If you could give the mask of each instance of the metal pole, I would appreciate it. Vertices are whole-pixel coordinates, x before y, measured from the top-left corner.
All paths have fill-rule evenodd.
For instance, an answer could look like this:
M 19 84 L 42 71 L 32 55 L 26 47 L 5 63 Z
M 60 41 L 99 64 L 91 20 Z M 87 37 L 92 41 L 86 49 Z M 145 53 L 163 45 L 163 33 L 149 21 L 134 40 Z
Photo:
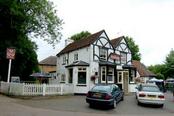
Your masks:
M 10 79 L 11 66 L 12 59 L 9 59 L 9 63 L 8 72 L 8 78 L 7 83 L 9 83 Z

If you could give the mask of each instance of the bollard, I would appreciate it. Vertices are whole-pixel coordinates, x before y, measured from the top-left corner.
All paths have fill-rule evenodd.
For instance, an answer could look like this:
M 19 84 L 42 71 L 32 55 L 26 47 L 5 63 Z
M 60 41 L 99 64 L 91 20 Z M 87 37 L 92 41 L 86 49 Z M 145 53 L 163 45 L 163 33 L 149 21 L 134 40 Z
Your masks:
M 43 87 L 43 96 L 47 95 L 46 94 L 46 84 L 44 82 Z

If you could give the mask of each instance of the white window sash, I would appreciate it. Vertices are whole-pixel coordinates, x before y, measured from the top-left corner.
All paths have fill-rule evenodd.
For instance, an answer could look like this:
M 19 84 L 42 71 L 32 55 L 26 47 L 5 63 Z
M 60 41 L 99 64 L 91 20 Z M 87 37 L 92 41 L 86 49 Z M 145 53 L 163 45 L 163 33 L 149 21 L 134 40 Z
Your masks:
M 101 67 L 101 83 L 106 83 L 106 67 L 105 67 Z M 103 68 L 104 68 L 105 74 L 104 72 L 105 80 L 105 81 L 102 80 L 103 74 Z
M 117 77 L 118 83 L 123 83 L 123 72 L 121 71 L 119 71 Z M 119 81 L 120 75 L 121 72 L 121 81 Z
M 114 68 L 109 68 L 108 74 L 109 73 L 111 69 L 111 74 L 107 75 L 110 76 L 111 76 L 112 80 L 113 81 L 109 81 L 108 79 L 108 83 L 114 83 Z M 108 76 L 108 78 L 109 78 L 109 77 Z

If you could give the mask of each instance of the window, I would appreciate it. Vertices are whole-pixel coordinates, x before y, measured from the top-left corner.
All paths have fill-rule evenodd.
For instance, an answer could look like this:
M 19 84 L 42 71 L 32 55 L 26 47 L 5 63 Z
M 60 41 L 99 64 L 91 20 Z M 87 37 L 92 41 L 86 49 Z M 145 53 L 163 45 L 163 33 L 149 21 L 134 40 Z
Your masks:
M 122 72 L 118 72 L 118 80 L 117 78 L 118 82 L 118 83 L 122 83 Z
M 160 92 L 159 88 L 155 86 L 142 86 L 142 90 L 141 88 L 142 91 L 153 92 Z
M 115 60 L 116 64 L 120 64 L 120 56 L 116 56 L 119 57 Z
M 61 80 L 60 78 L 61 83 L 65 83 L 65 79 L 66 75 L 65 74 L 61 74 Z
M 63 56 L 63 64 L 66 64 L 66 56 Z
M 77 53 L 75 54 L 74 55 L 74 61 L 78 61 L 78 53 Z
M 68 81 L 69 83 L 73 83 L 73 69 L 69 69 L 69 74 Z
M 134 83 L 135 71 L 133 70 L 131 70 L 130 81 L 130 83 Z
M 86 84 L 86 68 L 78 68 L 78 84 Z
M 126 64 L 127 62 L 127 54 L 123 52 L 120 53 L 121 57 L 121 62 L 122 64 Z
M 106 67 L 101 67 L 101 81 L 102 83 L 106 83 Z
M 107 75 L 108 83 L 114 83 L 114 68 L 109 67 L 108 72 L 108 77 Z
M 100 54 L 99 52 L 100 56 L 101 61 L 102 60 L 106 60 L 107 58 L 107 50 L 102 48 L 100 48 Z

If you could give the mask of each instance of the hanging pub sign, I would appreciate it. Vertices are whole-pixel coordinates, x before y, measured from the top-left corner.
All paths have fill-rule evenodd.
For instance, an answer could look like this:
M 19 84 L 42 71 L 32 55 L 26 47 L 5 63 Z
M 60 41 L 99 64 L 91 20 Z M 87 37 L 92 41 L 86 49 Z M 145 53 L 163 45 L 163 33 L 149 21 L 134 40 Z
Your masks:
M 120 55 L 119 55 L 115 53 L 111 53 L 110 56 L 111 59 L 114 60 L 120 60 Z
M 6 58 L 9 59 L 15 59 L 15 55 L 16 51 L 14 48 L 7 48 L 6 53 Z
M 110 55 L 110 59 L 115 60 L 116 64 L 120 64 L 120 55 L 115 53 L 111 53 Z

